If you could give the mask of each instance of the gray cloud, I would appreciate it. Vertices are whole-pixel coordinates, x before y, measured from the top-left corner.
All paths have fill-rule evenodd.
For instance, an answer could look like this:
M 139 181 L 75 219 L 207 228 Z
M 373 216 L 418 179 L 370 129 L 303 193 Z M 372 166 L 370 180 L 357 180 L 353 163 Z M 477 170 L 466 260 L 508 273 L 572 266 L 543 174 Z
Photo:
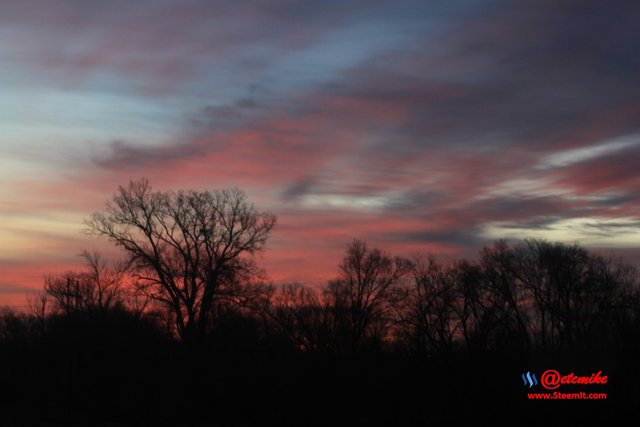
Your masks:
M 394 234 L 392 238 L 399 242 L 405 242 L 456 246 L 464 248 L 478 248 L 488 243 L 490 241 L 477 236 L 476 231 L 472 227 L 464 230 L 449 230 L 427 231 L 418 231 Z
M 380 3 L 364 9 L 338 2 L 323 3 L 257 2 L 248 14 L 236 6 L 204 3 L 191 7 L 149 7 L 153 20 L 143 20 L 140 33 L 131 42 L 136 54 L 117 51 L 107 64 L 138 70 L 152 81 L 162 82 L 164 77 L 184 82 L 209 72 L 237 86 L 232 95 L 192 107 L 182 137 L 162 147 L 145 148 L 121 141 L 112 143 L 106 156 L 94 159 L 101 167 L 121 169 L 164 165 L 221 152 L 221 161 L 240 135 L 251 134 L 247 163 L 256 162 L 254 181 L 261 183 L 286 169 L 287 183 L 279 179 L 275 193 L 283 201 L 293 205 L 307 194 L 388 198 L 381 215 L 400 215 L 439 223 L 447 218 L 451 223 L 438 232 L 419 230 L 401 237 L 467 245 L 478 243 L 476 236 L 483 223 L 494 221 L 518 222 L 521 226 L 539 229 L 554 220 L 595 214 L 607 215 L 610 207 L 626 208 L 625 215 L 639 214 L 628 206 L 638 199 L 631 187 L 638 184 L 636 148 L 547 171 L 531 171 L 538 160 L 570 148 L 585 147 L 640 131 L 639 39 L 635 34 L 640 11 L 638 2 L 564 1 L 473 1 L 454 6 L 426 6 L 421 2 Z M 563 194 L 518 194 L 486 196 L 495 186 L 524 178 L 534 180 L 544 178 L 566 190 Z M 340 48 L 351 41 L 346 38 L 327 42 L 335 34 L 368 35 L 367 28 L 379 28 L 380 48 L 366 47 L 369 39 L 363 37 L 352 52 L 355 62 L 338 63 Z M 59 15 L 61 20 L 97 21 L 98 33 L 112 24 L 126 30 L 136 19 L 122 21 L 122 15 L 88 16 L 88 10 Z M 187 77 L 155 75 L 150 66 L 184 61 Z M 76 52 L 62 52 L 61 61 L 88 56 L 81 45 Z M 189 25 L 190 31 L 182 31 L 169 24 L 171 13 L 177 13 L 176 27 Z M 157 54 L 168 39 L 167 56 Z M 150 49 L 150 56 L 138 55 L 139 49 Z M 89 37 L 87 50 L 100 39 Z M 321 64 L 319 75 L 310 63 Z M 208 58 L 221 58 L 213 67 Z

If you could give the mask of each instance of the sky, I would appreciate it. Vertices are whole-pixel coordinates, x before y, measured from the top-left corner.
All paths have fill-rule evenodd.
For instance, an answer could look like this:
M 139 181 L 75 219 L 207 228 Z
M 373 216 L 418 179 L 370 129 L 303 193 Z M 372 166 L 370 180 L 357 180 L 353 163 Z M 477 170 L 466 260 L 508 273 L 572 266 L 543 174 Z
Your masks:
M 496 239 L 518 240 L 530 236 L 571 243 L 640 260 L 640 63 L 640 2 L 591 0 L 453 1 L 203 1 L 1 0 L 0 5 L 0 304 L 21 304 L 25 292 L 42 288 L 43 276 L 81 268 L 80 251 L 94 248 L 114 257 L 119 254 L 110 244 L 86 235 L 83 220 L 103 206 L 121 184 L 146 176 L 157 190 L 242 188 L 258 208 L 275 212 L 279 222 L 260 261 L 273 281 L 318 284 L 332 277 L 348 243 L 356 237 L 395 254 L 435 253 L 448 257 L 470 257 Z

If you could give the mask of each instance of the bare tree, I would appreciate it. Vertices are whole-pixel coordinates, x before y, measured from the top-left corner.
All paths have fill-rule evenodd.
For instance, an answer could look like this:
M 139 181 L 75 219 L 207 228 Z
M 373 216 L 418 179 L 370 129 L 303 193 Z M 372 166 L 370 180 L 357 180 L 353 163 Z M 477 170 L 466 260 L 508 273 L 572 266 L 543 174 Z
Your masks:
M 530 313 L 531 332 L 538 346 L 545 350 L 554 350 L 575 348 L 584 351 L 594 344 L 605 342 L 610 329 L 609 324 L 614 313 L 624 306 L 623 300 L 633 294 L 632 290 L 637 282 L 635 267 L 617 260 L 605 258 L 596 254 L 590 254 L 587 250 L 576 245 L 569 246 L 559 243 L 553 243 L 539 239 L 528 239 L 523 246 L 517 248 L 517 266 L 516 271 L 519 279 L 529 293 L 531 302 L 527 307 Z
M 235 283 L 258 272 L 252 258 L 264 249 L 269 234 L 277 220 L 271 213 L 258 211 L 247 199 L 245 193 L 237 189 L 212 192 L 187 191 L 169 192 L 153 191 L 148 180 L 132 181 L 125 187 L 121 186 L 102 212 L 94 213 L 87 222 L 89 232 L 96 236 L 105 237 L 126 251 L 139 285 L 169 309 L 180 337 L 187 340 L 204 334 L 216 299 Z
M 100 253 L 96 251 L 90 252 L 85 250 L 81 253 L 81 257 L 85 260 L 88 270 L 85 274 L 85 280 L 94 286 L 93 304 L 102 310 L 107 310 L 113 306 L 118 300 L 122 294 L 122 287 L 127 269 L 125 263 L 114 262 L 110 263 L 105 260 Z
M 397 286 L 403 277 L 411 271 L 412 265 L 410 261 L 404 258 L 398 257 L 393 258 L 376 248 L 370 250 L 364 241 L 355 240 L 347 247 L 347 252 L 340 266 L 340 276 L 329 284 L 324 293 L 325 301 L 332 306 L 334 314 L 335 328 L 338 340 L 342 336 L 344 349 L 355 352 L 359 350 L 365 339 L 373 340 L 385 338 L 390 319 L 393 312 L 392 308 Z
M 44 291 L 35 291 L 28 294 L 26 298 L 27 300 L 28 313 L 36 319 L 39 327 L 40 334 L 44 336 L 46 332 L 46 319 L 48 312 L 49 295 Z
M 58 313 L 73 314 L 86 313 L 92 300 L 93 289 L 93 285 L 82 281 L 81 274 L 73 272 L 69 272 L 59 275 L 51 275 L 45 277 L 45 291 L 51 298 L 54 308 Z
M 438 263 L 434 257 L 417 258 L 414 263 L 413 275 L 414 286 L 409 294 L 409 306 L 405 320 L 411 328 L 414 341 L 420 350 L 421 347 L 432 353 L 437 353 L 442 356 L 450 356 L 453 350 L 454 340 L 459 331 L 463 326 L 463 320 L 464 304 L 456 282 L 458 278 L 456 268 Z
M 516 255 L 512 247 L 505 241 L 500 240 L 495 242 L 493 246 L 483 248 L 481 252 L 480 265 L 482 272 L 483 287 L 487 288 L 488 304 L 496 314 L 497 320 L 493 338 L 502 345 L 529 347 L 531 343 L 527 305 L 528 294 L 518 276 Z
M 97 252 L 82 251 L 81 256 L 84 260 L 88 270 L 77 272 L 71 271 L 61 275 L 53 275 L 45 277 L 45 295 L 50 297 L 56 310 L 68 314 L 88 314 L 105 313 L 119 304 L 125 304 L 125 295 L 127 291 L 123 286 L 127 269 L 125 264 L 121 262 L 108 262 Z
M 493 289 L 482 279 L 483 275 L 481 267 L 477 263 L 473 263 L 463 259 L 457 263 L 454 270 L 455 278 L 455 284 L 459 298 L 459 303 L 455 306 L 461 323 L 462 337 L 468 351 L 473 354 L 486 352 L 492 344 L 492 338 L 500 322 L 501 314 L 497 312 L 492 295 Z
M 323 303 L 321 295 L 313 288 L 297 284 L 288 284 L 277 288 L 273 288 L 268 302 L 269 306 L 264 311 L 277 331 L 287 337 L 297 349 L 305 351 L 318 351 L 322 352 L 334 350 L 335 334 L 331 326 L 333 318 L 332 314 L 333 308 Z

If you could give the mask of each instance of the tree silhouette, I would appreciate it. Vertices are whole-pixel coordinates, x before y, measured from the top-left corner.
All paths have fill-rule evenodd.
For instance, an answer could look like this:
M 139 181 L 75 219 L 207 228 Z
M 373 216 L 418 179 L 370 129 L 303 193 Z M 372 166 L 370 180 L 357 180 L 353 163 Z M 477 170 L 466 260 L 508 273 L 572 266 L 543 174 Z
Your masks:
M 423 351 L 445 357 L 451 355 L 458 332 L 462 325 L 459 306 L 460 301 L 456 279 L 456 270 L 438 263 L 434 257 L 428 257 L 427 259 L 421 258 L 416 259 L 412 273 L 414 284 L 407 296 L 404 321 L 410 328 L 410 339 L 419 351 Z
M 335 339 L 332 327 L 334 323 L 332 314 L 333 308 L 322 302 L 322 297 L 315 289 L 296 284 L 288 284 L 273 290 L 269 302 L 269 306 L 264 310 L 269 317 L 268 320 L 275 324 L 275 328 L 289 340 L 295 348 L 306 351 L 314 351 L 325 352 L 334 350 Z
M 517 262 L 517 276 L 532 303 L 528 305 L 530 322 L 529 328 L 536 339 L 537 346 L 543 349 L 557 351 L 563 349 L 590 350 L 592 345 L 607 342 L 607 332 L 602 327 L 609 324 L 614 312 L 620 309 L 633 293 L 634 283 L 637 283 L 637 270 L 630 265 L 591 253 L 577 245 L 568 246 L 539 239 L 530 239 L 514 250 Z
M 483 272 L 480 265 L 461 259 L 454 268 L 456 290 L 459 296 L 459 303 L 456 310 L 460 320 L 463 341 L 468 352 L 472 354 L 479 354 L 486 353 L 493 345 L 492 339 L 498 326 L 500 315 L 493 302 L 492 290 L 483 279 Z
M 329 283 L 324 293 L 326 301 L 332 307 L 335 325 L 335 336 L 344 351 L 358 352 L 365 340 L 375 341 L 384 338 L 391 317 L 393 313 L 392 304 L 398 293 L 397 286 L 403 277 L 411 271 L 412 265 L 409 260 L 399 257 L 393 258 L 377 248 L 369 249 L 364 241 L 354 240 L 348 247 L 345 255 L 339 267 L 341 276 Z
M 505 241 L 496 241 L 492 247 L 484 247 L 481 252 L 480 265 L 482 272 L 481 278 L 483 282 L 481 286 L 487 289 L 488 304 L 496 317 L 493 332 L 495 342 L 501 346 L 517 347 L 529 349 L 531 344 L 530 331 L 528 327 L 527 306 L 528 295 L 518 278 L 516 255 L 511 246 Z
M 254 270 L 247 255 L 225 267 L 210 306 L 206 334 L 196 347 L 167 332 L 163 324 L 172 321 L 176 331 L 176 311 L 153 312 L 126 292 L 132 274 L 120 264 L 107 263 L 98 255 L 85 253 L 88 269 L 48 278 L 45 293 L 31 295 L 28 312 L 0 307 L 0 375 L 5 386 L 0 389 L 0 425 L 147 424 L 204 425 L 295 425 L 311 420 L 311 424 L 406 425 L 477 423 L 483 410 L 506 405 L 521 414 L 530 410 L 525 393 L 543 391 L 542 385 L 530 390 L 521 383 L 522 370 L 557 369 L 561 372 L 589 373 L 601 370 L 613 380 L 605 386 L 588 390 L 608 392 L 613 398 L 570 414 L 571 422 L 606 421 L 613 412 L 637 417 L 640 340 L 640 290 L 637 269 L 625 262 L 595 254 L 577 246 L 531 239 L 515 246 L 502 242 L 483 248 L 478 259 L 443 262 L 436 257 L 394 258 L 357 240 L 348 245 L 337 279 L 320 288 L 291 285 L 278 286 L 247 281 Z M 180 253 L 166 242 L 138 240 L 140 248 L 158 247 L 163 267 L 181 287 L 192 283 L 180 280 L 182 258 L 170 259 Z M 156 296 L 163 291 L 152 267 L 130 254 L 129 263 L 145 290 Z M 531 425 L 545 425 L 555 409 L 540 408 L 530 413 Z M 149 225 L 151 236 L 163 224 Z M 169 209 L 158 203 L 154 209 Z
M 268 236 L 276 222 L 275 215 L 259 211 L 247 199 L 245 193 L 236 189 L 217 191 L 187 191 L 169 192 L 153 191 L 147 179 L 138 181 L 131 181 L 127 187 L 121 186 L 102 212 L 94 213 L 87 222 L 89 232 L 96 236 L 105 237 L 124 249 L 140 286 L 154 299 L 164 304 L 170 310 L 178 335 L 185 340 L 199 339 L 206 331 L 213 307 L 217 297 L 226 293 L 235 283 L 257 273 L 252 257 L 264 249 Z
M 75 272 L 70 272 L 60 275 L 46 277 L 44 289 L 46 295 L 52 300 L 54 309 L 63 314 L 76 314 L 91 315 L 99 313 L 106 313 L 117 305 L 124 305 L 130 289 L 125 289 L 123 281 L 126 274 L 127 268 L 125 264 L 116 262 L 112 263 L 107 262 L 98 252 L 83 251 L 81 255 L 87 267 L 87 271 Z M 42 302 L 44 311 L 45 298 Z

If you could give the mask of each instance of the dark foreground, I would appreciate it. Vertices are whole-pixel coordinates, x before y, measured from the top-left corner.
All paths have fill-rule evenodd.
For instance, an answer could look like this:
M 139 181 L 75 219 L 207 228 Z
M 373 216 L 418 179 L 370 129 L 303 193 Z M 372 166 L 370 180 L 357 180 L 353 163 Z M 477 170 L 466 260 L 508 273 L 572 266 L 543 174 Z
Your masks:
M 239 319 L 228 330 L 219 332 L 215 339 L 198 345 L 181 344 L 163 337 L 146 324 L 124 316 L 112 316 L 107 320 L 90 325 L 67 318 L 52 319 L 46 336 L 38 338 L 15 335 L 12 340 L 3 339 L 0 355 L 0 425 L 193 425 L 230 426 L 263 425 L 328 426 L 337 425 L 484 425 L 502 420 L 519 425 L 609 425 L 617 419 L 633 419 L 639 415 L 640 389 L 638 358 L 640 351 L 638 340 L 631 338 L 618 348 L 610 348 L 588 353 L 566 352 L 559 354 L 524 353 L 505 344 L 501 349 L 475 356 L 466 350 L 455 351 L 445 359 L 391 349 L 353 354 L 337 354 L 297 351 L 277 337 L 260 336 L 249 319 Z M 600 371 L 610 379 L 603 385 L 562 386 L 559 391 L 567 392 L 579 391 L 607 393 L 607 400 L 559 401 L 527 401 L 527 392 L 545 392 L 539 384 L 529 388 L 523 384 L 522 373 L 529 371 L 539 376 L 546 369 L 585 375 Z

